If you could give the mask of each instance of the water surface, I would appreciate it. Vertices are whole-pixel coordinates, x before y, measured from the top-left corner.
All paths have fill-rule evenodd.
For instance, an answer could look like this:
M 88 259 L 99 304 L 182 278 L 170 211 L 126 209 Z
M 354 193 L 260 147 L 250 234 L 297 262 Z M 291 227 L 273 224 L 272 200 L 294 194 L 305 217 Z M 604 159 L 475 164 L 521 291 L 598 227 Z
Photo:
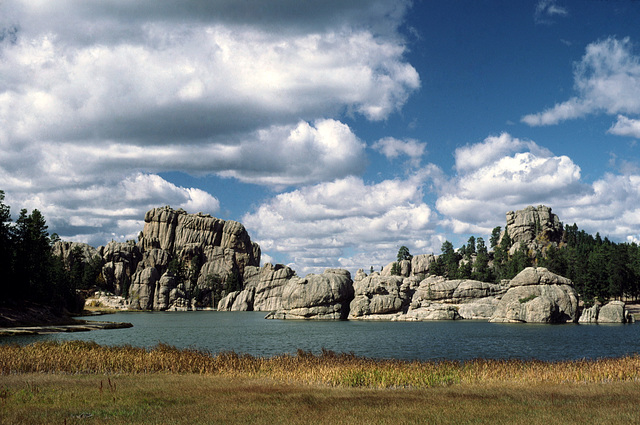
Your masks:
M 387 322 L 363 321 L 294 321 L 264 320 L 264 312 L 230 312 L 198 311 L 194 312 L 123 312 L 92 319 L 133 323 L 133 328 L 73 333 L 59 333 L 46 335 L 11 337 L 0 337 L 0 343 L 14 343 L 25 344 L 43 340 L 85 340 L 107 345 L 126 345 L 152 347 L 161 342 L 181 348 L 195 348 L 212 352 L 232 351 L 260 356 L 270 356 L 285 353 L 294 353 L 299 349 L 320 353 L 322 348 L 339 352 L 351 352 L 365 357 L 428 360 L 438 359 L 467 360 L 474 358 L 564 360 L 621 356 L 640 352 L 640 325 L 580 325 L 504 324 L 479 321 Z

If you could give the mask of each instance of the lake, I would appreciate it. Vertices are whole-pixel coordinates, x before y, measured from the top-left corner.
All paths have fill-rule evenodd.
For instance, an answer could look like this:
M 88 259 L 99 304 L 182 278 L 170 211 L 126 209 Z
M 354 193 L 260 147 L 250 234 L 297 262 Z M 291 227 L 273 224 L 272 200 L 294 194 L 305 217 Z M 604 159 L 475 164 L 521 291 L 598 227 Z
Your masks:
M 231 351 L 259 356 L 270 356 L 285 353 L 294 353 L 299 349 L 320 353 L 322 348 L 339 352 L 352 352 L 359 356 L 413 360 L 469 360 L 473 358 L 563 360 L 587 358 L 616 357 L 640 352 L 640 326 L 635 324 L 597 325 L 564 324 L 560 325 L 490 323 L 482 321 L 384 322 L 368 321 L 296 321 L 264 320 L 265 312 L 231 312 L 198 311 L 194 312 L 123 312 L 90 319 L 133 323 L 133 328 L 15 337 L 0 337 L 0 344 L 12 343 L 25 344 L 45 340 L 84 340 L 106 345 L 128 345 L 150 347 L 162 342 L 181 348 L 195 348 L 212 352 Z

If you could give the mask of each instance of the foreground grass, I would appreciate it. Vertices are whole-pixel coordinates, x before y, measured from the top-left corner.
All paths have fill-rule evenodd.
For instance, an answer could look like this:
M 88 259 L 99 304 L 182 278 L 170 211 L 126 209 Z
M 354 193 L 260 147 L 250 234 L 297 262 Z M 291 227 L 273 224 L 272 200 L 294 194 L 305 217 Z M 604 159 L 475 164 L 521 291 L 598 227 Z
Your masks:
M 350 423 L 511 423 L 545 424 L 554 423 L 602 423 L 616 421 L 636 423 L 640 418 L 640 357 L 570 362 L 503 361 L 435 362 L 378 361 L 324 351 L 320 356 L 301 351 L 297 354 L 263 358 L 226 353 L 214 355 L 194 350 L 179 350 L 162 344 L 150 350 L 131 347 L 109 347 L 83 342 L 47 343 L 24 346 L 0 346 L 0 423 L 270 423 Z

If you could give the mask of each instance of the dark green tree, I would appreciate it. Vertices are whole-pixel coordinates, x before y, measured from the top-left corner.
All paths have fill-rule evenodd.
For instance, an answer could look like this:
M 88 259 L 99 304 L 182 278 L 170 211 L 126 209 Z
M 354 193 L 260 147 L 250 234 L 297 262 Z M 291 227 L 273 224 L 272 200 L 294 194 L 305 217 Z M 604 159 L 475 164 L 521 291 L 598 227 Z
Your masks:
M 466 248 L 467 254 L 467 255 L 471 256 L 476 254 L 476 239 L 474 236 L 470 236 L 470 238 L 468 240 Z
M 1 301 L 6 301 L 15 297 L 15 285 L 13 285 L 14 275 L 13 270 L 14 254 L 14 249 L 12 237 L 10 207 L 4 204 L 4 200 L 5 196 L 4 191 L 0 190 L 0 268 L 4 276 L 1 280 L 0 286 L 3 296 Z
M 401 246 L 397 254 L 397 261 L 400 262 L 404 260 L 408 260 L 411 261 L 413 257 L 410 253 L 409 249 L 405 246 Z
M 490 249 L 495 250 L 499 243 L 500 239 L 501 232 L 501 228 L 502 227 L 498 226 L 492 230 L 492 233 L 490 239 Z

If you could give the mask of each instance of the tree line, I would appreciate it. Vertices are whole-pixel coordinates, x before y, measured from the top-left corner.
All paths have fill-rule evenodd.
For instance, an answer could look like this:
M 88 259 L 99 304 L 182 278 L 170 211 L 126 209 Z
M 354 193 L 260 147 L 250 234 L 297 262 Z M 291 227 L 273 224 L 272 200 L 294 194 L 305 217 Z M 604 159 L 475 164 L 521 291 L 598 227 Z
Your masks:
M 76 291 L 75 279 L 71 278 L 71 271 L 65 268 L 61 258 L 53 255 L 52 247 L 57 238 L 49 235 L 45 218 L 39 210 L 35 209 L 29 214 L 26 209 L 22 209 L 17 220 L 13 223 L 11 218 L 10 207 L 4 204 L 4 191 L 0 190 L 0 268 L 3 274 L 0 285 L 1 296 L 0 303 L 8 305 L 29 301 L 44 304 L 60 309 L 66 309 L 70 311 L 81 311 L 84 303 L 83 299 L 78 297 Z
M 441 249 L 442 253 L 429 270 L 432 274 L 444 276 L 450 279 L 472 279 L 487 282 L 499 282 L 505 279 L 511 279 L 526 267 L 535 266 L 544 267 L 557 274 L 571 279 L 585 303 L 590 304 L 597 300 L 604 301 L 611 299 L 637 299 L 640 295 L 640 246 L 634 242 L 630 243 L 616 243 L 601 237 L 598 232 L 594 237 L 574 224 L 565 226 L 560 244 L 549 243 L 541 249 L 532 251 L 523 243 L 511 254 L 512 242 L 507 231 L 502 234 L 500 227 L 494 228 L 490 239 L 490 252 L 482 238 L 471 236 L 466 244 L 456 250 L 451 242 L 445 240 Z

